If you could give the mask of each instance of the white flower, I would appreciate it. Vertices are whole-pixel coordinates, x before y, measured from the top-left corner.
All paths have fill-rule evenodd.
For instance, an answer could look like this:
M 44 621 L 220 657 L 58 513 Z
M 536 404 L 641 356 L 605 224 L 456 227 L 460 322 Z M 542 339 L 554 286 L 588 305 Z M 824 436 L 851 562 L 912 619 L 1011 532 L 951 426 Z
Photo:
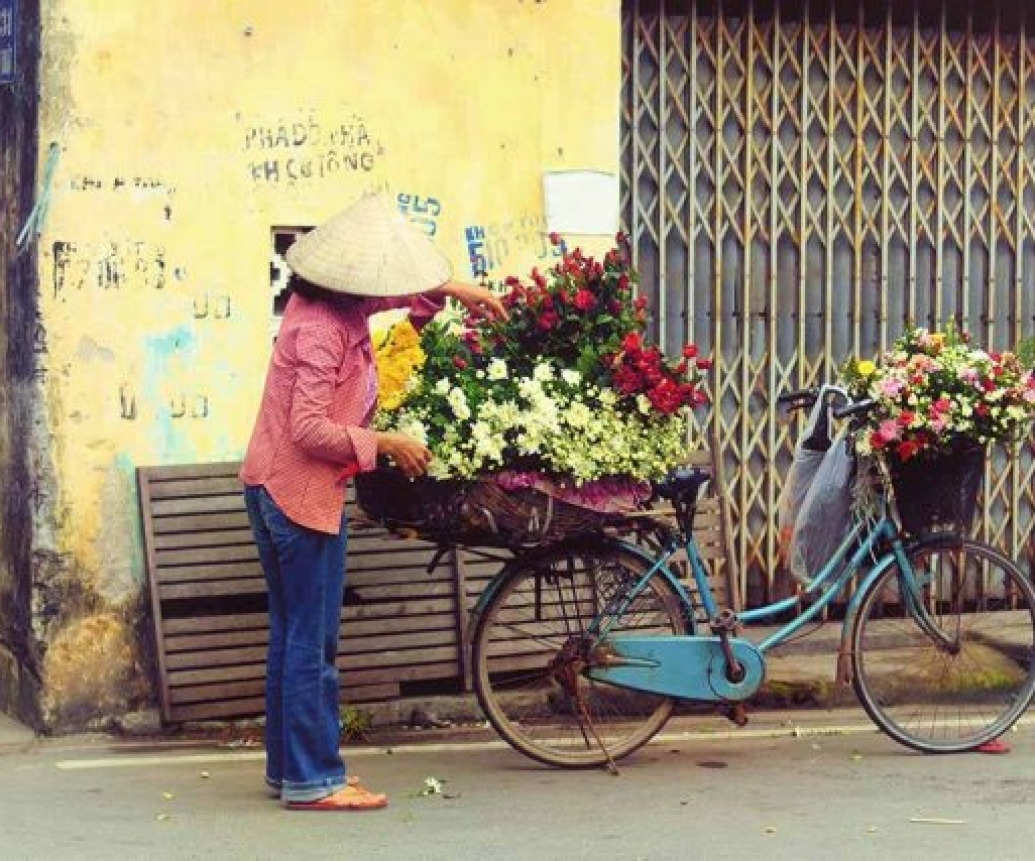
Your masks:
M 497 358 L 490 359 L 487 374 L 489 380 L 504 380 L 508 378 L 508 369 L 505 360 Z
M 549 382 L 555 379 L 554 371 L 550 363 L 545 362 L 536 364 L 533 370 L 533 379 L 539 382 Z
M 593 412 L 584 404 L 576 402 L 570 405 L 567 415 L 567 422 L 572 428 L 583 429 L 589 427 L 593 420 Z
M 449 392 L 447 399 L 450 406 L 455 416 L 462 421 L 471 417 L 471 411 L 466 399 L 466 397 L 462 389 L 458 387 L 453 387 Z
M 566 368 L 561 370 L 561 376 L 563 381 L 570 386 L 577 386 L 581 380 L 581 375 L 577 370 Z
M 412 416 L 404 416 L 398 425 L 399 431 L 412 437 L 425 446 L 428 444 L 428 430 L 426 426 L 419 418 Z

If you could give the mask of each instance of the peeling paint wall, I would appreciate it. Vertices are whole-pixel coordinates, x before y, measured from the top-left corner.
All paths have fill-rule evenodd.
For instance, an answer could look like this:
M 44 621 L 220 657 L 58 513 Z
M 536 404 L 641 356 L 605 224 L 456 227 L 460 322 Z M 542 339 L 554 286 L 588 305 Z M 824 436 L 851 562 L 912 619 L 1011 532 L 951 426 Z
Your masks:
M 451 258 L 458 276 L 470 279 L 472 257 L 497 277 L 549 263 L 554 251 L 546 242 L 541 174 L 554 169 L 618 170 L 619 0 L 305 0 L 286 6 L 277 0 L 149 3 L 139 0 L 54 0 L 44 9 L 40 159 L 52 143 L 58 147 L 48 218 L 37 249 L 40 274 L 39 395 L 48 421 L 41 432 L 33 623 L 46 652 L 43 702 L 51 725 L 82 723 L 138 707 L 151 693 L 139 680 L 146 646 L 138 634 L 144 573 L 133 476 L 136 466 L 239 458 L 244 450 L 260 392 L 270 341 L 272 227 L 312 226 L 369 189 L 389 190 Z
M 37 320 L 37 258 L 17 241 L 32 211 L 37 159 L 38 88 L 37 75 L 39 3 L 35 0 L 22 0 L 15 25 L 6 15 L 2 23 L 8 37 L 13 36 L 15 52 L 15 81 L 0 87 L 0 476 L 2 480 L 0 495 L 0 711 L 12 713 L 31 725 L 38 725 L 39 655 L 31 628 L 31 554 L 34 499 L 30 447 L 34 417 L 34 336 Z

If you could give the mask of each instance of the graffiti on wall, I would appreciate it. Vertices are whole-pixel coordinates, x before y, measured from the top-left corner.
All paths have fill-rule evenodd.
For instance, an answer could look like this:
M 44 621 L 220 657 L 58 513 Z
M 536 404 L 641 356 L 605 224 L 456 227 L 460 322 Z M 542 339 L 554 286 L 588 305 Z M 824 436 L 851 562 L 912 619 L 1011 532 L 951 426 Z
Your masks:
M 330 122 L 316 119 L 314 110 L 291 119 L 279 119 L 273 123 L 251 122 L 244 126 L 243 151 L 247 157 L 247 172 L 251 180 L 258 185 L 289 184 L 317 180 L 349 173 L 371 173 L 385 153 L 383 142 L 370 134 L 365 119 L 355 114 Z
M 545 217 L 540 214 L 528 214 L 486 224 L 467 226 L 464 231 L 464 240 L 470 266 L 471 275 L 475 278 L 492 274 L 511 255 L 517 253 L 534 253 L 538 261 L 549 261 L 562 256 L 565 250 L 563 241 L 556 247 L 549 242 Z
M 438 218 L 442 211 L 442 206 L 438 198 L 417 195 L 408 193 L 399 193 L 396 197 L 397 205 L 401 213 L 430 237 L 434 237 L 438 228 Z
M 141 286 L 147 289 L 163 289 L 167 283 L 167 268 L 166 251 L 163 246 L 136 240 L 124 240 L 84 243 L 55 239 L 50 248 L 53 259 L 53 294 L 58 297 L 66 290 L 80 290 L 94 287 L 103 290 L 116 290 L 132 286 Z
M 109 194 L 113 198 L 109 205 L 116 206 L 123 205 L 126 201 L 138 204 L 154 202 L 161 207 L 160 216 L 165 221 L 171 221 L 173 216 L 173 205 L 176 195 L 176 188 L 156 177 L 145 175 L 103 177 L 86 174 L 76 174 L 69 179 L 68 189 L 73 193 L 100 194 Z

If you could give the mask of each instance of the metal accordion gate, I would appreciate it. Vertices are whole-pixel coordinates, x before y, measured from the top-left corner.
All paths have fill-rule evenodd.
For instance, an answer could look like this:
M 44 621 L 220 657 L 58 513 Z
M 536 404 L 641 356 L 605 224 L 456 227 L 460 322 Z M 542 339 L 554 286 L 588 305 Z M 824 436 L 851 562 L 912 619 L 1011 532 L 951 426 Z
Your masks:
M 1013 2 L 765 2 L 626 0 L 623 4 L 622 207 L 624 229 L 632 236 L 643 292 L 652 300 L 654 333 L 669 350 L 692 340 L 715 359 L 710 381 L 713 406 L 700 417 L 722 446 L 733 513 L 740 593 L 754 604 L 783 589 L 776 559 L 775 505 L 798 430 L 780 419 L 775 402 L 780 391 L 831 379 L 844 358 L 882 351 L 909 324 L 937 326 L 954 319 L 989 349 L 1003 349 L 1035 331 L 1035 11 L 1026 23 Z M 1035 516 L 1032 449 L 1027 445 L 995 452 L 986 469 L 979 536 L 1012 554 L 1030 572 Z

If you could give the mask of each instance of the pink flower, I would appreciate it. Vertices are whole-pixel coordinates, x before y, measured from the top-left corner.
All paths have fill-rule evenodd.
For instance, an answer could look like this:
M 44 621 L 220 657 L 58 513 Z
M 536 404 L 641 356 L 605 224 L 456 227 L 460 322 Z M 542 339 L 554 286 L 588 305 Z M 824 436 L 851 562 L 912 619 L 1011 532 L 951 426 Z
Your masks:
M 881 439 L 885 443 L 899 439 L 900 431 L 900 427 L 897 421 L 891 419 L 881 422 L 877 432 Z
M 888 377 L 878 382 L 877 386 L 878 392 L 881 396 L 889 398 L 896 398 L 906 386 L 904 381 L 896 377 Z

